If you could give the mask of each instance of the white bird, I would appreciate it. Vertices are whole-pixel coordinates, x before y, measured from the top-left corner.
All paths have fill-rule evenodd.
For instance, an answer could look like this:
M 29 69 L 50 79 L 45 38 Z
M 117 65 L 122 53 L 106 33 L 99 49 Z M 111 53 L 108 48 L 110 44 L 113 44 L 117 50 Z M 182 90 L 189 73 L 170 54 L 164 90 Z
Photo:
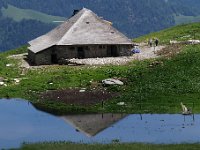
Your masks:
M 182 114 L 185 115 L 190 115 L 192 113 L 190 109 L 189 109 L 184 105 L 183 104 L 181 101 L 180 105 L 181 103 L 182 110 Z

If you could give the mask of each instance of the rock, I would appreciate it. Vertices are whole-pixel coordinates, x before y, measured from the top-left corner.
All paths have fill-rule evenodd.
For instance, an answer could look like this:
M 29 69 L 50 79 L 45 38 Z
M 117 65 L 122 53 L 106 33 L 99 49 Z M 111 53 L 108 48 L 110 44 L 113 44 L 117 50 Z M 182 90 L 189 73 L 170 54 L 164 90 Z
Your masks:
M 6 64 L 6 67 L 11 67 L 13 65 L 11 64 Z
M 15 83 L 19 83 L 20 81 L 20 80 L 15 78 L 15 80 L 14 78 Z
M 182 43 L 180 41 L 172 40 L 170 40 L 170 44 L 177 44 Z
M 117 105 L 121 106 L 125 105 L 125 102 L 121 102 L 117 103 Z
M 4 82 L 0 82 L 0 86 L 3 86 L 5 83 Z
M 188 40 L 188 44 L 200 44 L 200 40 Z
M 83 88 L 79 90 L 80 93 L 84 93 L 86 90 L 86 88 Z
M 102 80 L 102 83 L 105 85 L 123 85 L 125 84 L 121 81 L 116 79 L 109 78 L 111 79 L 108 79 Z
M 80 93 L 83 93 L 87 90 L 79 90 Z

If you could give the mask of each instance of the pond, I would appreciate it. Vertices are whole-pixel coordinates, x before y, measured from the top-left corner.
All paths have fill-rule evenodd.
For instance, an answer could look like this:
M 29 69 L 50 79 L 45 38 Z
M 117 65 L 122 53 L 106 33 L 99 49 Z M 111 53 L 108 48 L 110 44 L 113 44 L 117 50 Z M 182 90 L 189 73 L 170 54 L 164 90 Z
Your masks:
M 168 114 L 142 114 L 144 115 L 136 114 L 94 114 L 76 115 L 56 116 L 37 110 L 28 102 L 24 100 L 14 99 L 9 100 L 1 99 L 0 102 L 0 149 L 5 148 L 17 148 L 24 142 L 28 142 L 61 141 L 66 141 L 86 143 L 109 143 L 118 141 L 122 143 L 129 142 L 138 142 L 159 144 L 162 143 L 166 144 L 179 143 L 193 143 L 200 142 L 200 115 L 196 114 L 191 116 L 184 116 L 180 114 L 176 114 L 172 115 Z

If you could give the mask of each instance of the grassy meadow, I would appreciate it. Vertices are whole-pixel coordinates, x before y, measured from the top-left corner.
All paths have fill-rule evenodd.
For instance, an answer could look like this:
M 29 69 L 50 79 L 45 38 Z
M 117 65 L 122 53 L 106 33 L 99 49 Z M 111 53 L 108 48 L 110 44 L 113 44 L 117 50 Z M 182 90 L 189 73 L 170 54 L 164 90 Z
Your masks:
M 186 144 L 162 145 L 144 144 L 136 144 L 138 143 L 132 144 L 110 144 L 106 145 L 98 144 L 82 144 L 64 143 L 58 143 L 54 142 L 56 143 L 46 143 L 32 144 L 28 145 L 28 144 L 23 145 L 20 149 L 23 150 L 56 150 L 54 149 L 64 150 L 68 149 L 73 150 L 111 150 L 128 150 L 132 149 L 137 150 L 181 150 L 196 150 L 200 149 L 200 144 Z

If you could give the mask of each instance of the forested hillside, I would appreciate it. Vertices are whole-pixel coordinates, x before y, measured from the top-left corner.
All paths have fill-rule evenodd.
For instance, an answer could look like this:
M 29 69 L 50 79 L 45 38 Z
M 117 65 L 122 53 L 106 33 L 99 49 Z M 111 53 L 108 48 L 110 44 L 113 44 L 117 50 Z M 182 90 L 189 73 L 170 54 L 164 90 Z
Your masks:
M 0 51 L 3 51 L 15 48 L 21 45 L 23 45 L 27 43 L 27 41 L 32 39 L 44 33 L 45 33 L 54 27 L 54 25 L 53 24 L 49 24 L 43 23 L 39 21 L 33 20 L 23 20 L 19 22 L 17 22 L 10 18 L 7 18 L 3 17 L 1 11 L 0 12 Z M 0 8 L 5 7 L 6 7 L 6 4 L 1 1 L 0 2 Z
M 200 0 L 86 0 L 43 0 L 45 1 L 37 0 L 0 0 L 0 8 L 5 7 L 9 4 L 18 8 L 25 9 L 30 9 L 38 11 L 49 15 L 60 16 L 68 18 L 71 16 L 74 9 L 80 9 L 84 7 L 88 8 L 92 10 L 100 16 L 102 16 L 106 19 L 112 21 L 114 26 L 115 27 L 127 35 L 131 38 L 137 37 L 151 32 L 158 31 L 165 28 L 181 23 L 194 21 L 199 20 L 200 14 Z M 54 25 L 50 25 L 40 22 L 36 21 L 24 20 L 17 23 L 4 17 L 4 19 L 1 14 L 0 31 L 0 51 L 12 48 L 24 44 L 29 40 L 44 33 L 45 32 L 51 29 Z M 3 22 L 9 22 L 9 28 L 1 23 Z M 20 42 L 19 41 L 13 42 L 13 38 L 19 38 Z M 20 32 L 26 33 L 21 35 Z M 5 46 L 5 42 L 7 43 Z

